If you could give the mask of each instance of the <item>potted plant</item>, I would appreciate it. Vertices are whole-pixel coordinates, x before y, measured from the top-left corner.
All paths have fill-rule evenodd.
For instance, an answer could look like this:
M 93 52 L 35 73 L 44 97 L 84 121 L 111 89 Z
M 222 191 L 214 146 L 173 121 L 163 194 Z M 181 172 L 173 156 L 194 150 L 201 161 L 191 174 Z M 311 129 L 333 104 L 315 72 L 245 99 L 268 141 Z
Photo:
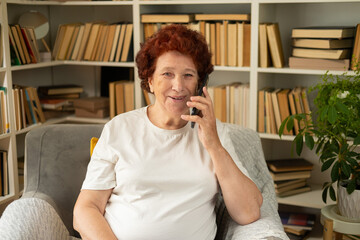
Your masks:
M 307 114 L 302 113 L 289 116 L 282 123 L 279 129 L 279 136 L 282 136 L 285 128 L 290 131 L 295 124 L 299 124 L 299 133 L 295 135 L 294 142 L 297 154 L 300 155 L 304 145 L 311 150 L 316 146 L 316 152 L 322 165 L 321 171 L 330 170 L 331 182 L 325 182 L 323 186 L 322 199 L 326 203 L 328 193 L 331 199 L 336 201 L 338 196 L 338 207 L 342 215 L 352 219 L 356 219 L 360 220 L 360 199 L 349 199 L 358 206 L 350 206 L 350 214 L 345 212 L 342 205 L 344 200 L 355 197 L 360 194 L 360 153 L 359 149 L 360 141 L 360 70 L 358 69 L 351 75 L 346 72 L 341 75 L 334 75 L 326 73 L 321 77 L 321 81 L 313 87 L 308 92 L 317 91 L 317 95 L 314 100 L 314 104 L 316 108 L 313 119 Z M 335 193 L 334 184 L 336 184 L 339 192 Z M 345 191 L 345 196 L 340 195 Z

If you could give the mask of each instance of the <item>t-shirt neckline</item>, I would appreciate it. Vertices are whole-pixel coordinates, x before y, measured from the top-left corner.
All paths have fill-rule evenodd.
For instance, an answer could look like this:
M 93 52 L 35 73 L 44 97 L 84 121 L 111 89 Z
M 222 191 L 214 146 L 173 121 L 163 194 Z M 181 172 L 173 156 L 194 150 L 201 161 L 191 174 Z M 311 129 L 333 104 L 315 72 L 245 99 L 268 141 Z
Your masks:
M 146 124 L 150 127 L 155 131 L 159 133 L 170 135 L 173 135 L 184 134 L 188 131 L 189 131 L 191 123 L 189 121 L 184 127 L 177 129 L 170 130 L 168 129 L 164 129 L 157 126 L 152 123 L 149 118 L 147 112 L 149 106 L 147 106 L 143 108 L 144 119 L 145 117 L 146 121 Z

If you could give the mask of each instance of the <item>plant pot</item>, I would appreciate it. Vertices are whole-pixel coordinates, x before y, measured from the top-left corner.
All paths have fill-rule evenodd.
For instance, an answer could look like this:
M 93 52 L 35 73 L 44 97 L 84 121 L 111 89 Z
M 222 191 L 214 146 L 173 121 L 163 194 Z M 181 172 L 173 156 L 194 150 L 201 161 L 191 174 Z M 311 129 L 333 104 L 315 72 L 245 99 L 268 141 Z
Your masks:
M 340 213 L 347 221 L 354 222 L 360 222 L 360 190 L 355 190 L 350 196 L 347 192 L 346 187 L 343 186 L 347 184 L 342 182 L 339 184 L 338 191 L 338 208 L 340 212 Z

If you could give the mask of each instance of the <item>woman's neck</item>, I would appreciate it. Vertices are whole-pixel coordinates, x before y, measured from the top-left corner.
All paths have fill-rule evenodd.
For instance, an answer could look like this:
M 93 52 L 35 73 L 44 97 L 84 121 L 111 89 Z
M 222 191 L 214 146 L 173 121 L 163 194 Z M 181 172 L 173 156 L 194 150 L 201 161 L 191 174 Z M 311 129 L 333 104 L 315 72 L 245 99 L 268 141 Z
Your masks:
M 187 124 L 187 121 L 181 119 L 180 115 L 178 116 L 172 116 L 166 113 L 160 109 L 155 105 L 150 105 L 147 109 L 147 115 L 150 121 L 156 126 L 163 129 L 172 130 L 179 129 L 183 127 Z

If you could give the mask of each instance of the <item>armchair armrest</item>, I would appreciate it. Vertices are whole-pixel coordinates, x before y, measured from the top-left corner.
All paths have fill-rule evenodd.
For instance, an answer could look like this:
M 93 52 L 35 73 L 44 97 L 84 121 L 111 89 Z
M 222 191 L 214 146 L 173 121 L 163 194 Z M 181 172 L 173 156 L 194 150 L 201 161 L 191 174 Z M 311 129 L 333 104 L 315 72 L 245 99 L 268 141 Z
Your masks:
M 5 210 L 0 219 L 0 235 L 4 240 L 17 239 L 43 239 L 74 240 L 78 238 L 70 236 L 69 232 L 53 207 L 46 200 L 35 197 L 24 197 L 12 202 Z M 42 198 L 47 198 L 44 193 Z

